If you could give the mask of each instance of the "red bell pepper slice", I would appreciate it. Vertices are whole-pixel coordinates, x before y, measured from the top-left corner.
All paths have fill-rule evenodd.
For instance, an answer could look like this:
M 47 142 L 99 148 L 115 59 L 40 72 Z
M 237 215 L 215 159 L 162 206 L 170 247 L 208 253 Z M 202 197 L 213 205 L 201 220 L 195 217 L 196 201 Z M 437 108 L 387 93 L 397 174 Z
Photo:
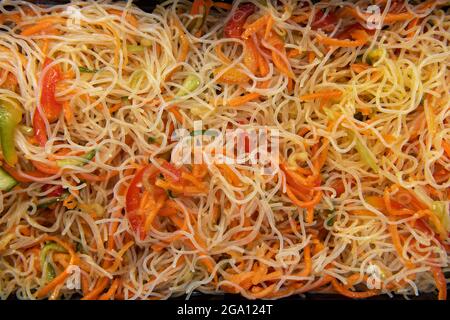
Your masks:
M 180 181 L 181 177 L 181 170 L 177 168 L 170 163 L 166 161 L 162 164 L 162 166 L 163 168 L 172 173 L 175 177 L 174 179 L 172 176 L 165 176 L 165 178 L 170 178 L 176 182 Z
M 35 137 L 40 146 L 44 146 L 48 139 L 47 137 L 45 123 L 38 110 L 36 109 L 34 114 L 33 121 L 33 126 L 35 134 Z
M 57 66 L 54 66 L 46 71 L 42 79 L 42 89 L 40 103 L 42 112 L 50 123 L 56 121 L 59 117 L 62 111 L 62 104 L 57 101 L 55 96 L 57 83 L 63 79 L 61 72 Z M 47 137 L 45 123 L 40 113 L 35 109 L 33 120 L 33 125 L 35 132 L 35 136 L 39 144 L 42 146 L 47 142 Z M 44 62 L 44 68 L 54 61 L 47 57 Z
M 251 3 L 244 3 L 239 6 L 231 18 L 227 23 L 224 28 L 224 35 L 228 38 L 240 38 L 242 33 L 243 33 L 244 29 L 243 27 L 248 17 L 253 14 L 256 10 L 256 6 Z
M 55 189 L 48 194 L 47 193 L 47 197 L 59 197 L 63 194 L 64 190 L 62 186 L 57 186 Z M 46 191 L 54 187 L 54 185 L 48 184 L 47 184 L 42 187 L 42 191 Z
M 321 29 L 324 31 L 328 32 L 332 31 L 335 27 L 337 23 L 337 19 L 336 15 L 332 12 L 327 12 L 329 13 L 325 16 L 324 17 L 324 12 L 321 10 L 315 14 L 314 19 L 310 27 L 314 30 Z
M 143 241 L 146 235 L 144 231 L 145 217 L 139 210 L 142 197 L 144 191 L 142 183 L 144 176 L 148 173 L 148 178 L 153 178 L 158 171 L 154 166 L 149 165 L 141 169 L 136 173 L 129 186 L 126 195 L 126 215 L 134 232 L 138 233 Z

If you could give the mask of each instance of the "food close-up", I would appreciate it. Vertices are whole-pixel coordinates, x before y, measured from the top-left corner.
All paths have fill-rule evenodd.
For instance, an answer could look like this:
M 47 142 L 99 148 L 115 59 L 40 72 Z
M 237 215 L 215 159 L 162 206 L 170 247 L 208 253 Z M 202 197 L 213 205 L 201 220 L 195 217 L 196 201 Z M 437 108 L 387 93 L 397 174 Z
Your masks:
M 420 298 L 446 300 L 450 271 L 450 215 L 450 7 L 448 1 L 323 1 L 269 0 L 229 1 L 198 0 L 138 1 L 6 1 L 0 1 L 0 299 L 154 300 L 232 295 L 245 299 L 272 299 L 326 296 L 361 299 Z

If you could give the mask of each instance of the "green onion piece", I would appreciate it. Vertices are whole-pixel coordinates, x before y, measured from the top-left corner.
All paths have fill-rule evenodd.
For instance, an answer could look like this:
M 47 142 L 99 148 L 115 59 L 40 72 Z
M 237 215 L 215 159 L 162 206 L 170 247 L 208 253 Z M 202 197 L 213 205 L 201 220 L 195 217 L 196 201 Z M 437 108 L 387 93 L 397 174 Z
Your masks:
M 78 158 L 80 159 L 66 159 L 56 160 L 56 162 L 59 167 L 72 166 L 82 166 L 89 162 L 89 161 L 93 159 L 96 153 L 96 149 L 93 149 L 93 150 L 80 157 Z
M 64 201 L 64 200 L 69 194 L 69 192 L 65 191 L 61 196 L 57 197 L 53 197 L 47 198 L 43 201 L 36 205 L 38 209 L 46 208 L 56 203 Z
M 148 142 L 151 143 L 155 143 L 156 139 L 154 137 L 150 136 L 148 139 Z
M 327 226 L 332 227 L 336 219 L 336 215 L 334 210 L 326 210 L 327 214 L 326 224 Z
M 196 75 L 190 74 L 192 75 L 187 76 L 182 85 L 182 89 L 181 87 L 176 95 L 176 96 L 180 97 L 192 92 L 198 88 L 200 84 L 200 79 Z
M 24 125 L 19 125 L 19 130 L 26 136 L 33 136 L 34 134 L 34 129 L 31 127 Z
M 45 244 L 41 251 L 40 256 L 40 262 L 42 270 L 45 270 L 46 280 L 49 281 L 53 280 L 56 276 L 56 273 L 54 269 L 50 264 L 46 263 L 46 261 L 48 254 L 52 251 L 60 252 L 63 253 L 67 252 L 65 248 L 54 242 L 50 242 L 46 244 Z
M 449 206 L 449 202 L 447 201 L 433 201 L 432 206 L 431 208 L 433 213 L 438 217 L 441 222 L 443 227 L 444 227 L 446 232 L 440 232 L 441 238 L 442 236 L 445 240 L 448 236 L 448 232 L 450 232 L 450 227 Z
M 335 217 L 336 218 L 334 214 L 333 216 L 328 219 L 326 223 L 328 225 L 326 226 L 332 227 L 335 221 Z
M 11 166 L 13 166 L 17 163 L 18 159 L 17 154 L 15 148 L 15 141 L 14 137 L 16 128 L 22 120 L 22 112 L 18 105 L 4 100 L 0 100 L 0 142 L 4 160 Z
M 379 173 L 379 168 L 377 164 L 377 162 L 374 156 L 370 150 L 367 147 L 360 139 L 359 137 L 353 134 L 351 134 L 355 137 L 356 141 L 355 147 L 360 156 L 362 161 L 366 163 L 369 167 L 373 169 L 375 173 Z
M 85 67 L 81 67 L 80 65 L 79 70 L 82 73 L 95 73 L 99 71 L 100 70 L 93 69 L 89 69 Z
M 127 45 L 127 51 L 131 53 L 137 53 L 144 52 L 145 48 L 144 46 L 138 45 Z
M 15 180 L 12 176 L 0 167 L 0 190 L 8 192 L 9 191 L 16 186 L 19 182 Z
M 45 272 L 46 276 L 46 280 L 49 281 L 53 280 L 56 276 L 56 272 L 54 268 L 51 264 L 48 263 L 46 267 L 46 271 Z

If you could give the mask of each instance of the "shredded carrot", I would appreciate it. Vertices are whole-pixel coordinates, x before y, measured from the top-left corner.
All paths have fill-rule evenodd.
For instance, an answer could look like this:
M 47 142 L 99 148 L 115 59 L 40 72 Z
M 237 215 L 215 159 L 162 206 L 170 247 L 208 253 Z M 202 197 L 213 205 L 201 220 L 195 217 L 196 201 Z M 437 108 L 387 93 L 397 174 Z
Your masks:
M 369 67 L 369 65 L 364 63 L 355 63 L 351 65 L 351 70 L 352 70 L 356 73 L 360 73 L 368 69 Z
M 259 54 L 257 49 L 254 43 L 253 39 L 248 39 L 244 41 L 245 45 L 244 50 L 244 65 L 254 74 L 256 74 L 258 70 L 258 56 Z
M 274 22 L 274 21 L 271 15 L 268 16 L 270 17 L 268 17 L 265 31 L 264 35 L 264 39 L 267 39 L 269 36 L 271 32 Z
M 232 9 L 232 5 L 228 3 L 222 2 L 213 2 L 213 6 L 219 8 L 226 10 L 230 10 Z
M 232 107 L 234 107 L 239 106 L 256 99 L 260 97 L 261 95 L 258 93 L 249 93 L 242 96 L 237 97 L 230 100 L 229 99 L 228 105 Z
M 243 40 L 244 39 L 247 39 L 253 35 L 255 33 L 263 29 L 267 22 L 269 18 L 269 15 L 264 15 L 246 27 L 245 28 L 245 29 L 241 36 Z
M 298 23 L 302 23 L 308 21 L 309 17 L 307 14 L 302 15 L 294 16 L 290 18 L 293 22 Z
M 69 125 L 73 123 L 74 115 L 69 101 L 64 101 L 63 106 L 64 113 L 64 117 L 66 121 Z
M 249 81 L 249 77 L 242 71 L 236 68 L 232 68 L 227 70 L 218 78 L 218 82 L 224 83 L 227 84 L 241 84 L 245 83 Z M 214 74 L 222 73 L 222 72 L 226 67 L 225 65 L 214 70 Z
M 230 64 L 233 62 L 227 57 L 226 57 L 222 50 L 223 43 L 219 43 L 215 48 L 215 52 L 216 52 L 218 58 L 225 64 Z
M 298 199 L 294 193 L 294 192 L 291 187 L 287 186 L 286 187 L 286 193 L 293 203 L 302 208 L 310 208 L 316 204 L 319 203 L 322 197 L 322 191 L 320 191 L 316 192 L 314 197 L 311 200 L 307 201 L 302 201 Z
M 438 288 L 438 299 L 441 300 L 446 300 L 447 298 L 447 284 L 446 279 L 440 267 L 432 267 L 431 270 L 436 283 L 436 287 Z
M 101 277 L 97 282 L 97 284 L 93 290 L 87 294 L 83 296 L 84 297 L 80 300 L 95 300 L 104 290 L 107 286 L 109 281 L 107 277 Z
M 178 107 L 174 106 L 171 107 L 167 109 L 174 115 L 176 119 L 179 123 L 183 123 L 184 118 L 183 117 L 181 113 L 179 112 Z
M 287 53 L 287 57 L 292 58 L 294 58 L 300 55 L 301 53 L 302 52 L 298 49 L 292 49 Z
M 56 24 L 64 24 L 66 20 L 62 18 L 52 17 L 48 17 L 50 18 L 46 18 L 42 19 L 36 23 L 31 26 L 24 28 L 21 33 L 22 36 L 30 36 L 40 32 L 43 32 L 47 30 L 51 27 Z
M 42 52 L 44 56 L 47 56 L 49 43 L 49 39 L 44 39 L 43 42 L 42 48 Z
M 109 113 L 112 114 L 117 111 L 122 107 L 122 103 L 117 103 L 115 104 L 109 108 Z
M 108 300 L 112 298 L 117 290 L 120 284 L 120 280 L 121 279 L 118 278 L 114 279 L 111 286 L 108 291 L 99 297 L 98 300 Z
M 338 90 L 324 90 L 326 91 L 322 91 L 314 93 L 304 95 L 300 96 L 300 100 L 305 101 L 309 101 L 311 100 L 325 98 L 325 99 L 336 98 L 340 97 L 342 94 L 342 92 Z
M 295 78 L 295 76 L 291 69 L 284 45 L 284 44 L 280 36 L 275 33 L 271 33 L 270 37 L 268 37 L 267 42 L 277 50 L 272 50 L 272 60 L 275 65 L 280 72 L 291 78 Z
M 448 141 L 443 140 L 442 142 L 442 146 L 444 150 L 447 155 L 447 157 L 449 157 L 450 159 L 450 143 L 446 142 Z
M 352 38 L 356 40 L 341 40 L 333 38 L 331 38 L 320 35 L 317 36 L 317 40 L 318 42 L 326 45 L 342 47 L 356 47 L 361 46 L 367 43 L 368 39 L 368 37 L 367 33 L 363 30 L 356 30 L 351 33 Z
M 31 160 L 32 163 L 35 168 L 41 172 L 44 173 L 51 175 L 57 174 L 62 171 L 61 170 L 61 169 L 55 165 L 48 165 L 39 161 Z
M 409 268 L 411 268 L 414 266 L 413 263 L 403 256 L 403 249 L 398 231 L 397 226 L 396 224 L 389 224 L 388 227 L 393 243 L 394 246 L 396 250 L 400 260 Z
M 228 165 L 224 164 L 217 164 L 216 166 L 222 170 L 227 180 L 231 182 L 233 186 L 242 186 L 242 183 L 238 176 L 232 171 Z
M 363 292 L 357 292 L 351 291 L 344 286 L 339 283 L 335 278 L 331 282 L 334 289 L 339 293 L 350 298 L 359 299 L 361 299 L 371 297 L 379 294 L 379 290 L 370 290 Z

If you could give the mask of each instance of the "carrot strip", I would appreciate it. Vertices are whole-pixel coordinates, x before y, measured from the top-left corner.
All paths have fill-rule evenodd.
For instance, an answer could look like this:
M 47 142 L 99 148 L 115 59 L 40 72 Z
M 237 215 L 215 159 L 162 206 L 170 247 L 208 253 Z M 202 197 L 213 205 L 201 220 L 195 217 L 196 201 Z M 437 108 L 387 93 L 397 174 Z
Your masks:
M 260 97 L 262 95 L 258 93 L 249 93 L 242 96 L 237 97 L 230 100 L 229 99 L 228 105 L 232 107 L 234 107 L 239 106 L 256 99 Z
M 261 17 L 246 27 L 244 32 L 241 34 L 242 39 L 247 39 L 260 30 L 264 29 L 263 28 L 266 24 L 269 18 L 269 16 L 267 15 Z
M 269 36 L 273 26 L 274 22 L 274 21 L 271 15 L 270 14 L 269 19 L 268 17 L 266 27 L 264 35 L 264 39 L 267 39 Z
M 223 43 L 220 43 L 215 47 L 215 51 L 220 60 L 225 64 L 231 64 L 232 62 L 227 56 L 226 57 L 222 50 Z
M 69 101 L 64 101 L 63 105 L 64 117 L 66 121 L 68 124 L 72 124 L 73 123 L 74 115 Z
M 342 92 L 338 90 L 324 90 L 326 91 L 322 91 L 314 93 L 304 95 L 300 96 L 300 100 L 304 101 L 308 101 L 320 98 L 330 99 L 331 98 L 337 98 L 341 96 L 342 94 Z
M 286 193 L 293 203 L 302 208 L 310 208 L 314 206 L 315 204 L 319 203 L 322 197 L 322 191 L 320 191 L 316 192 L 315 196 L 309 201 L 302 201 L 297 198 L 294 194 L 291 188 L 287 185 L 286 188 Z
M 167 109 L 174 115 L 176 119 L 179 123 L 183 123 L 184 118 L 183 117 L 181 113 L 179 112 L 178 107 L 174 106 L 171 107 Z
M 106 277 L 103 277 L 99 279 L 95 288 L 90 292 L 88 294 L 83 296 L 84 297 L 80 299 L 82 300 L 95 300 L 104 290 L 106 288 L 109 281 L 110 280 Z
M 316 54 L 312 51 L 309 51 L 308 54 L 308 62 L 311 64 L 314 60 L 316 58 Z
M 345 296 L 350 298 L 359 299 L 371 297 L 379 294 L 379 291 L 375 290 L 369 290 L 365 292 L 355 292 L 351 291 L 344 286 L 339 283 L 338 283 L 336 279 L 333 279 L 331 282 L 334 289 L 339 293 Z
M 361 46 L 367 43 L 368 39 L 368 37 L 367 33 L 363 30 L 356 30 L 351 33 L 352 38 L 356 40 L 341 40 L 320 35 L 319 34 L 316 38 L 318 42 L 326 45 L 342 47 L 356 47 Z
M 21 33 L 22 36 L 30 36 L 35 34 L 46 30 L 56 24 L 61 24 L 65 23 L 66 20 L 62 18 L 52 17 L 48 18 L 45 18 L 39 21 L 35 24 L 31 26 L 24 28 Z
M 107 292 L 99 297 L 98 300 L 108 300 L 112 298 L 110 297 L 113 297 L 118 288 L 120 284 L 120 280 L 119 278 L 115 278 L 111 286 Z
M 14 168 L 5 163 L 2 166 L 4 170 L 8 172 L 14 179 L 20 182 L 29 183 L 29 182 L 33 182 L 36 180 L 29 178 L 25 177 Z M 43 173 L 39 171 L 30 171 L 26 172 L 22 172 L 25 174 L 37 178 L 44 178 L 48 177 L 48 174 Z
M 432 267 L 431 270 L 436 283 L 436 287 L 437 287 L 439 292 L 438 295 L 438 299 L 441 300 L 446 300 L 447 298 L 447 286 L 446 279 L 440 267 Z
M 35 168 L 41 172 L 44 173 L 51 175 L 57 174 L 61 172 L 62 171 L 59 167 L 52 165 L 48 165 L 39 161 L 31 160 L 32 163 Z
M 56 277 L 49 283 L 44 287 L 38 290 L 36 294 L 37 298 L 42 298 L 46 295 L 52 290 L 59 285 L 64 283 L 64 282 L 70 274 L 67 269 L 65 270 Z
M 364 63 L 354 63 L 356 64 L 352 64 L 350 68 L 356 73 L 360 73 L 368 69 L 369 67 L 369 65 Z
M 450 143 L 449 143 L 444 140 L 442 142 L 442 146 L 444 150 L 447 155 L 447 157 L 449 157 L 450 159 Z
M 244 50 L 244 65 L 254 74 L 256 74 L 258 69 L 258 56 L 259 54 L 257 49 L 252 39 L 248 39 L 244 41 L 245 45 Z
M 400 238 L 396 224 L 389 224 L 388 227 L 392 240 L 394 247 L 396 250 L 400 260 L 409 268 L 411 268 L 415 265 L 408 259 L 404 258 L 403 255 L 403 250 Z
M 214 2 L 213 5 L 215 7 L 227 10 L 231 10 L 232 9 L 232 5 L 228 3 L 222 2 Z

